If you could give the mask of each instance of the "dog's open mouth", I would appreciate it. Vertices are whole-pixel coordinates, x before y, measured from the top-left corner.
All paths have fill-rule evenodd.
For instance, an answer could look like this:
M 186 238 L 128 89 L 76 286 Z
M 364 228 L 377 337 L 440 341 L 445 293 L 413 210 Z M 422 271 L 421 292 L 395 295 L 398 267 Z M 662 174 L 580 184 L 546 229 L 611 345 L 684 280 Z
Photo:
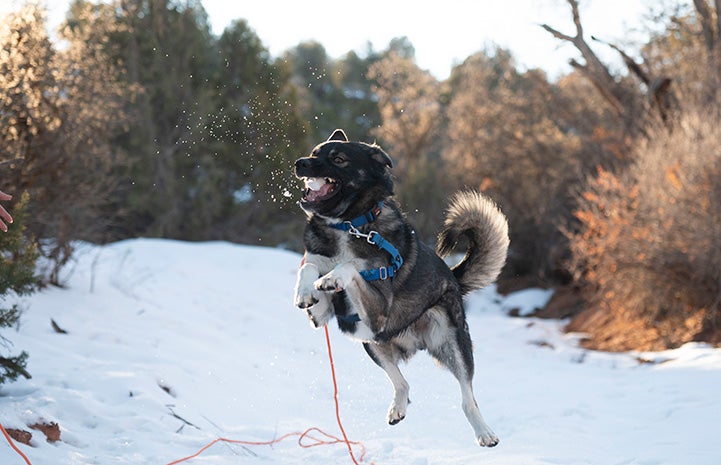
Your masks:
M 333 196 L 336 192 L 338 186 L 337 181 L 331 178 L 309 177 L 304 177 L 303 179 L 306 187 L 303 199 L 304 201 L 313 203 L 325 200 Z

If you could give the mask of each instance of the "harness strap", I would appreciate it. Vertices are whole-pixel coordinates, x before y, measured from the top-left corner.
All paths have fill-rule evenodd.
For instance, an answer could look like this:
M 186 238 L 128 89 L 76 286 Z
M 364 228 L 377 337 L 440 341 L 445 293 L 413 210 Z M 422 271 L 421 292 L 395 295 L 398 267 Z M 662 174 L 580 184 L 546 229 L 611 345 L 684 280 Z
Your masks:
M 365 238 L 367 242 L 376 246 L 391 256 L 391 262 L 389 266 L 384 266 L 367 270 L 362 270 L 358 273 L 367 281 L 383 280 L 394 277 L 403 263 L 403 259 L 399 251 L 391 243 L 387 241 L 376 231 L 371 230 L 368 234 L 362 233 L 358 228 L 374 221 L 380 214 L 382 210 L 383 202 L 379 202 L 372 210 L 352 220 L 331 224 L 333 228 L 348 232 L 351 235 L 358 238 Z
M 355 314 L 345 315 L 336 315 L 337 319 L 349 324 L 356 323 L 360 321 L 361 321 L 361 319 L 358 313 L 353 313 Z
M 375 231 L 371 231 L 367 240 L 368 242 L 373 244 L 390 255 L 391 259 L 390 265 L 382 267 L 365 270 L 359 272 L 366 281 L 383 280 L 389 278 L 393 278 L 402 265 L 403 263 L 403 259 L 399 251 L 389 242 L 384 239 L 380 234 Z
M 369 211 L 360 216 L 357 217 L 352 220 L 339 223 L 335 223 L 331 225 L 333 228 L 345 231 L 350 231 L 355 228 L 356 229 L 367 224 L 374 222 L 376 218 L 380 215 L 383 206 L 383 202 L 381 201 L 374 207 Z
M 387 253 L 391 258 L 390 265 L 358 271 L 365 281 L 385 280 L 389 278 L 393 278 L 403 263 L 403 259 L 397 248 L 387 241 L 376 231 L 372 230 L 366 234 L 361 232 L 358 228 L 374 222 L 381 213 L 384 202 L 379 202 L 374 208 L 364 214 L 349 221 L 331 224 L 333 228 L 344 231 L 357 238 L 365 238 L 367 242 L 376 246 Z M 358 313 L 347 315 L 337 315 L 338 320 L 349 325 L 362 321 Z

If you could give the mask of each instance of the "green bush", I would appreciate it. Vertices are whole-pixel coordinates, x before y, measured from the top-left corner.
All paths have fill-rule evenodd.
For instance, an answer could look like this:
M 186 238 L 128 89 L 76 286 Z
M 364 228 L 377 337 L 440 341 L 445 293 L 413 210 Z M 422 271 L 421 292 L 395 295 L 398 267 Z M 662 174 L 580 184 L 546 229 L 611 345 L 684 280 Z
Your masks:
M 7 304 L 7 300 L 14 300 L 18 296 L 30 295 L 37 288 L 38 280 L 35 274 L 35 262 L 38 256 L 34 241 L 28 239 L 25 235 L 24 220 L 29 197 L 27 193 L 21 195 L 21 200 L 12 206 L 13 224 L 8 228 L 8 232 L 0 234 L 0 328 L 8 328 L 16 324 L 20 315 L 20 309 L 16 303 Z M 25 351 L 18 355 L 0 355 L 0 384 L 17 379 L 21 375 L 31 377 L 25 369 L 28 355 Z M 8 339 L 0 335 L 0 347 L 3 352 L 9 351 L 12 346 Z

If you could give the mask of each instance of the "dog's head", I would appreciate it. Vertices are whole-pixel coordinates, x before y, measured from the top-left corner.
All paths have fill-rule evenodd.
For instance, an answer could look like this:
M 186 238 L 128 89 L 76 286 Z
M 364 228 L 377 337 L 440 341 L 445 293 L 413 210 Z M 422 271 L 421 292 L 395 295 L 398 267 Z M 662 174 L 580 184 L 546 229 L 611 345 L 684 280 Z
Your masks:
M 372 208 L 374 204 L 393 194 L 393 184 L 390 172 L 392 162 L 389 156 L 377 145 L 360 142 L 349 142 L 343 130 L 337 129 L 326 141 L 316 146 L 308 157 L 298 159 L 295 163 L 295 175 L 306 183 L 304 193 L 300 206 L 307 212 L 330 218 L 336 218 L 346 220 L 359 215 Z

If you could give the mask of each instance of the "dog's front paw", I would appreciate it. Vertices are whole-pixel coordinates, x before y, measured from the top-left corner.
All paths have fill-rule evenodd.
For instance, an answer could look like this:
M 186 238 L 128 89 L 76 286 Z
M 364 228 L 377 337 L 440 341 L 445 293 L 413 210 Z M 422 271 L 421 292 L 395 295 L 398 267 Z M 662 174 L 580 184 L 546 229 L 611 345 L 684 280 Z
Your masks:
M 336 276 L 332 276 L 332 273 L 327 274 L 329 275 L 324 276 L 317 280 L 314 284 L 315 288 L 320 291 L 331 292 L 340 292 L 346 288 L 346 284 L 343 280 Z
M 321 277 L 314 282 L 314 288 L 320 291 L 331 292 L 339 292 L 345 290 L 352 283 L 353 277 L 357 272 L 353 266 L 348 264 L 344 264 L 337 267 L 332 271 Z
M 490 428 L 485 428 L 477 438 L 477 443 L 482 447 L 495 447 L 499 442 L 499 438 L 495 434 Z

